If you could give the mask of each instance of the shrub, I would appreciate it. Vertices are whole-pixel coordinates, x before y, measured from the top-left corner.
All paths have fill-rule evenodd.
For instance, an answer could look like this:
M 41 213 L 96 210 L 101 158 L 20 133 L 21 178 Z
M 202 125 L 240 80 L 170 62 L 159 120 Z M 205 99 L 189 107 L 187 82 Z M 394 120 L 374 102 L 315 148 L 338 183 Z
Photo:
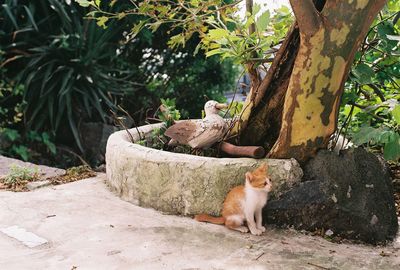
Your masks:
M 36 1 L 6 1 L 2 13 L 2 27 L 5 31 L 1 41 L 7 54 L 10 76 L 14 76 L 19 84 L 24 85 L 25 122 L 28 129 L 39 130 L 48 130 L 55 136 L 62 126 L 72 134 L 78 147 L 83 151 L 78 129 L 79 123 L 86 120 L 108 122 L 108 110 L 116 108 L 117 97 L 134 92 L 134 86 L 129 80 L 133 73 L 128 68 L 119 69 L 117 64 L 117 56 L 118 42 L 122 28 L 112 26 L 106 30 L 99 28 L 94 21 L 83 20 L 85 10 L 73 4 L 68 4 L 55 0 L 40 0 Z

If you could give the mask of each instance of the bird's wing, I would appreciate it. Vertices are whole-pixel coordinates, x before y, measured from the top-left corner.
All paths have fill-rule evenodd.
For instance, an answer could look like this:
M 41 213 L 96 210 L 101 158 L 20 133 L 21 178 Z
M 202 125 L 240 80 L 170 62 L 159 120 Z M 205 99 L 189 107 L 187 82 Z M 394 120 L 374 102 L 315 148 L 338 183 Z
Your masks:
M 186 120 L 178 122 L 167 129 L 164 134 L 169 137 L 176 140 L 177 141 L 182 144 L 187 144 L 194 137 L 196 137 L 199 130 L 199 124 L 194 121 L 189 120 Z
M 204 149 L 208 148 L 218 141 L 220 141 L 225 133 L 224 128 L 225 122 L 219 123 L 212 122 L 205 120 L 202 123 L 202 132 L 197 132 L 196 136 L 192 139 L 194 140 L 189 141 L 189 145 L 193 148 L 204 148 Z

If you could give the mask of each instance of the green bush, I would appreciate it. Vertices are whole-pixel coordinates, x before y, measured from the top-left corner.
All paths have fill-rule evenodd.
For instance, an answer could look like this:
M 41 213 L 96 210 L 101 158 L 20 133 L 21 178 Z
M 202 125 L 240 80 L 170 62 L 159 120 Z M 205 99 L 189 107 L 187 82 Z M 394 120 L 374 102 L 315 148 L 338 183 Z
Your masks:
M 117 97 L 134 92 L 134 85 L 128 80 L 133 73 L 127 69 L 117 69 L 117 52 L 121 27 L 111 27 L 107 30 L 100 29 L 95 22 L 83 20 L 85 10 L 73 4 L 69 5 L 57 0 L 39 0 L 37 1 L 6 1 L 2 13 L 3 20 L 2 27 L 5 32 L 1 40 L 10 62 L 8 64 L 10 75 L 17 79 L 17 83 L 24 86 L 25 120 L 28 129 L 39 130 L 46 130 L 56 135 L 61 126 L 67 125 L 79 148 L 83 151 L 78 129 L 79 123 L 86 120 L 108 122 L 107 116 L 110 109 L 115 109 Z
M 352 69 L 345 87 L 340 114 L 340 121 L 343 126 L 342 131 L 346 131 L 356 145 L 365 145 L 371 149 L 383 152 L 385 159 L 396 161 L 400 158 L 400 77 L 400 64 L 399 60 L 400 50 L 400 25 L 399 14 L 400 2 L 391 0 L 383 10 L 380 15 L 375 21 L 362 45 L 361 49 L 356 55 Z
M 2 134 L 14 145 L 2 151 L 28 159 L 32 145 L 39 143 L 45 145 L 47 154 L 53 153 L 53 143 L 67 145 L 83 151 L 79 126 L 84 122 L 102 122 L 108 124 L 114 123 L 109 110 L 118 111 L 119 106 L 125 108 L 135 119 L 138 124 L 143 122 L 159 105 L 160 98 L 176 98 L 177 106 L 187 113 L 185 117 L 199 117 L 206 96 L 212 99 L 223 99 L 222 92 L 231 89 L 235 74 L 234 69 L 227 64 L 220 64 L 217 58 L 206 61 L 202 56 L 193 56 L 193 46 L 188 45 L 182 52 L 174 52 L 160 45 L 159 39 L 166 39 L 166 34 L 161 31 L 153 33 L 148 31 L 141 34 L 132 40 L 128 40 L 124 32 L 129 30 L 128 18 L 108 24 L 106 30 L 98 26 L 95 21 L 84 18 L 91 9 L 78 6 L 74 1 L 46 0 L 5 0 L 0 11 L 0 48 L 3 52 L 2 69 L 1 85 L 6 82 L 7 86 L 0 93 Z M 130 17 L 131 22 L 139 20 L 139 17 Z M 5 114 L 8 120 L 2 121 Z M 20 118 L 16 122 L 14 116 Z

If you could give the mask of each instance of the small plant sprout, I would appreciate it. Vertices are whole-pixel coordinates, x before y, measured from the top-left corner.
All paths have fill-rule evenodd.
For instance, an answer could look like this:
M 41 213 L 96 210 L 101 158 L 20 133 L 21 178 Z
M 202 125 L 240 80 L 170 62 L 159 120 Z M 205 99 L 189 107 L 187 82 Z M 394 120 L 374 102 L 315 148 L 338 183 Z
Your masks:
M 34 168 L 25 167 L 14 164 L 10 165 L 10 170 L 8 174 L 0 180 L 9 188 L 15 190 L 23 190 L 26 184 L 29 182 L 35 181 L 39 179 L 39 171 L 38 167 Z

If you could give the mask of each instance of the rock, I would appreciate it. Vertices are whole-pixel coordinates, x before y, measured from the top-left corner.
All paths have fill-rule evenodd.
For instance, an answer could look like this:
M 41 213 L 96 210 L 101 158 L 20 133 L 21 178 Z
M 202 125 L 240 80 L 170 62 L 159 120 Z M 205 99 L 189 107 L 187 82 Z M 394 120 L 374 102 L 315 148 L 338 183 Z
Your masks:
M 43 180 L 45 181 L 41 181 L 29 182 L 26 186 L 30 191 L 47 186 L 51 185 L 51 182 L 48 180 Z
M 334 233 L 332 230 L 328 229 L 325 233 L 326 236 L 331 237 Z
M 306 164 L 302 183 L 290 189 L 278 199 L 269 202 L 263 214 L 268 223 L 274 223 L 280 225 L 291 225 L 298 229 L 305 229 L 311 231 L 318 229 L 329 229 L 341 237 L 356 239 L 375 244 L 391 240 L 395 237 L 398 227 L 391 180 L 387 169 L 376 156 L 361 148 L 344 150 L 340 156 L 328 151 L 320 151 L 316 157 Z
M 111 134 L 107 144 L 106 162 L 107 182 L 111 189 L 124 199 L 140 206 L 149 207 L 171 214 L 191 215 L 201 213 L 207 213 L 219 216 L 226 194 L 235 186 L 244 184 L 245 173 L 257 167 L 263 162 L 267 162 L 269 166 L 269 171 L 274 187 L 271 195 L 277 198 L 286 190 L 300 182 L 302 175 L 302 171 L 296 160 L 292 159 L 283 160 L 273 159 L 225 158 L 213 158 L 182 154 L 158 150 L 131 143 L 125 130 Z M 139 127 L 140 132 L 144 135 L 151 133 L 154 128 L 161 127 L 158 124 Z M 136 129 L 131 129 L 130 132 L 134 140 L 138 140 L 139 136 Z
M 40 174 L 40 179 L 44 179 L 52 177 L 60 176 L 65 174 L 65 170 L 63 169 L 55 168 L 42 165 L 37 165 L 32 163 L 26 162 L 19 160 L 2 156 L 0 154 L 0 176 L 2 175 L 6 175 L 9 173 L 10 167 L 15 164 L 22 167 L 26 167 L 34 169 L 38 169 L 38 171 Z
M 108 137 L 118 129 L 116 127 L 99 122 L 94 123 L 85 123 L 81 124 L 80 128 L 80 132 L 82 140 L 82 146 L 85 152 L 85 156 L 93 166 L 104 163 L 105 159 L 106 146 Z

